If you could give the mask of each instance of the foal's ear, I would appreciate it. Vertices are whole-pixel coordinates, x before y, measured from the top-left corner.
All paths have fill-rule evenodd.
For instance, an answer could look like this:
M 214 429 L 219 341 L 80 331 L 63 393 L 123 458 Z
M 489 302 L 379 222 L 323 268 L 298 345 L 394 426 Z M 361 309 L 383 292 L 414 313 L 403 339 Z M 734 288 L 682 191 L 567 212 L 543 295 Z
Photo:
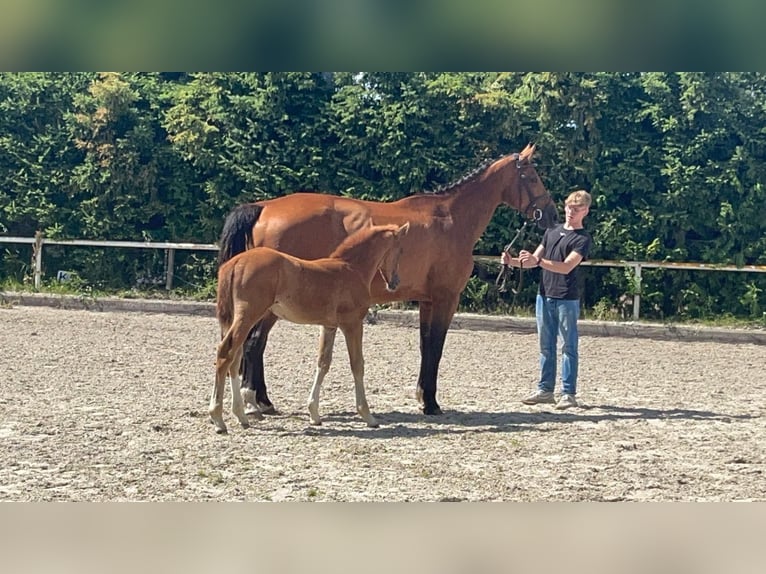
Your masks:
M 396 235 L 401 238 L 407 235 L 408 231 L 409 231 L 410 223 L 408 220 L 406 223 L 399 227 L 400 228 L 396 231 Z

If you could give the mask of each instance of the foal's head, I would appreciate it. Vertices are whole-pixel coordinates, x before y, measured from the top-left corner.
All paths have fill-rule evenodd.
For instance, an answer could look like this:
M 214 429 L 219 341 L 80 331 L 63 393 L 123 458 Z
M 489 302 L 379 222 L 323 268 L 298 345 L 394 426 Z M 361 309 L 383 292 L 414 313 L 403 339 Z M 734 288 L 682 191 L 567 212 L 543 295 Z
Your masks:
M 406 236 L 409 229 L 409 221 L 401 226 L 393 225 L 383 226 L 391 229 L 384 234 L 387 242 L 388 246 L 379 266 L 380 273 L 385 282 L 388 291 L 395 291 L 400 283 L 400 280 L 398 272 L 399 262 L 403 249 L 401 240 Z

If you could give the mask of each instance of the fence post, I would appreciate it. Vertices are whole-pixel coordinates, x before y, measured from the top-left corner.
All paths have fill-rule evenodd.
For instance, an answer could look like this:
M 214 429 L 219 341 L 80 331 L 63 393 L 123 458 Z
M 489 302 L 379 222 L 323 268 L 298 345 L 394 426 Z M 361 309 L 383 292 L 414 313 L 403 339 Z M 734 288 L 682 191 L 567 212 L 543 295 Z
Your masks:
M 38 230 L 35 234 L 33 248 L 34 270 L 34 289 L 39 290 L 41 285 L 42 263 L 43 233 Z
M 635 287 L 633 309 L 633 318 L 635 321 L 639 321 L 640 309 L 640 295 L 641 291 L 642 271 L 642 267 L 640 263 L 636 263 L 634 268 L 635 278 Z
M 174 259 L 175 249 L 170 248 L 166 250 L 167 267 L 166 276 L 166 290 L 170 291 L 172 289 L 174 273 Z

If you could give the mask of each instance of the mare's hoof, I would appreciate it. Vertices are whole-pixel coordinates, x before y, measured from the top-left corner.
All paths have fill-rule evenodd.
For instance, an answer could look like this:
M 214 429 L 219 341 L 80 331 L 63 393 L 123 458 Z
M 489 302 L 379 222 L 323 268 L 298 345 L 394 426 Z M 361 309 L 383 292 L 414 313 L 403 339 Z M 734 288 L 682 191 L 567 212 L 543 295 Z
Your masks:
M 273 404 L 267 405 L 263 403 L 259 403 L 258 407 L 261 414 L 266 415 L 276 415 L 279 413 L 276 409 Z
M 437 405 L 432 405 L 430 406 L 424 406 L 423 409 L 423 413 L 426 415 L 442 415 L 443 413 L 439 406 Z

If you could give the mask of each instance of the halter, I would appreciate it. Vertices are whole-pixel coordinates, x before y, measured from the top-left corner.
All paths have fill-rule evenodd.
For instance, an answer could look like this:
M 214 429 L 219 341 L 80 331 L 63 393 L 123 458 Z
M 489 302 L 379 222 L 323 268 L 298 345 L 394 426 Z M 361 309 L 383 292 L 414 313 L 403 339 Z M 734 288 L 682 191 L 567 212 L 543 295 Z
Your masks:
M 544 195 L 543 193 L 534 197 L 526 181 L 527 176 L 521 171 L 526 167 L 530 167 L 534 168 L 536 164 L 528 163 L 522 163 L 517 157 L 516 162 L 516 166 L 519 171 L 520 185 L 523 188 L 528 200 L 527 205 L 522 212 L 526 216 L 533 221 L 538 222 L 542 219 L 543 211 L 537 206 L 537 202 L 541 199 L 546 197 L 550 199 L 550 195 L 546 188 Z M 532 210 L 532 217 L 528 216 L 530 209 Z
M 528 163 L 523 163 L 516 157 L 516 166 L 519 171 L 520 185 L 524 190 L 528 199 L 527 205 L 522 212 L 526 217 L 522 225 L 518 230 L 510 242 L 504 247 L 503 251 L 511 255 L 511 249 L 516 241 L 522 238 L 530 221 L 538 222 L 542 219 L 543 211 L 537 206 L 537 202 L 544 197 L 550 198 L 550 193 L 546 190 L 544 194 L 533 196 L 529 186 L 525 180 L 526 176 L 522 170 L 526 167 L 534 167 L 534 164 Z M 511 268 L 503 264 L 494 284 L 498 287 L 499 292 L 506 292 L 508 289 L 507 283 Z M 514 299 L 512 305 L 514 308 L 516 299 L 521 290 L 523 283 L 523 269 L 519 267 L 519 280 L 517 286 L 511 290 L 514 294 Z M 531 209 L 531 217 L 528 216 Z

